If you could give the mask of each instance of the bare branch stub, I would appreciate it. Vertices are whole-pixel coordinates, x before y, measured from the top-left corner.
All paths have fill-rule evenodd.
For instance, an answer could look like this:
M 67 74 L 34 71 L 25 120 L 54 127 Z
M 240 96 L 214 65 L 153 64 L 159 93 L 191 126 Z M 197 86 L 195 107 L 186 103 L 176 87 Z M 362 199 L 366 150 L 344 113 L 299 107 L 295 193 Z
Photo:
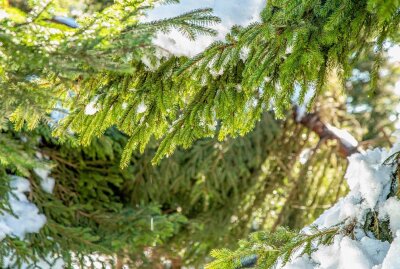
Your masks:
M 325 123 L 321 119 L 318 113 L 319 112 L 307 113 L 299 119 L 297 117 L 297 106 L 293 110 L 293 116 L 296 121 L 312 131 L 317 134 L 322 142 L 329 140 L 336 140 L 338 144 L 339 149 L 338 151 L 341 157 L 346 158 L 354 153 L 359 152 L 358 147 L 350 145 L 344 142 L 339 136 L 329 129 Z

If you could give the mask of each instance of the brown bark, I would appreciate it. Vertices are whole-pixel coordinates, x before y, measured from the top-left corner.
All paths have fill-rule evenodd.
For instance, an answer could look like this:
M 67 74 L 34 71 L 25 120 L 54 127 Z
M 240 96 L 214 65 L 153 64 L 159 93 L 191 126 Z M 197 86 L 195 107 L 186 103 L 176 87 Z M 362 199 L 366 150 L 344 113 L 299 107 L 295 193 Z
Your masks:
M 359 152 L 358 148 L 344 143 L 341 138 L 337 136 L 334 132 L 332 132 L 322 120 L 317 112 L 307 113 L 298 120 L 297 121 L 305 127 L 311 130 L 318 135 L 320 139 L 320 143 L 324 143 L 328 140 L 336 140 L 339 148 L 338 152 L 340 156 L 346 158 L 352 154 Z M 297 117 L 297 107 L 294 107 L 293 114 L 295 121 Z

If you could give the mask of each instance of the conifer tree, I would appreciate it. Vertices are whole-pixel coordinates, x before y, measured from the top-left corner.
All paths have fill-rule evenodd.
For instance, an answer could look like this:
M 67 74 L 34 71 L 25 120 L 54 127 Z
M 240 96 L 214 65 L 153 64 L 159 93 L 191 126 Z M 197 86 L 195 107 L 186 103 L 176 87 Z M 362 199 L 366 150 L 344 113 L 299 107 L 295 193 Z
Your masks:
M 12 186 L 24 183 L 11 175 L 28 177 L 31 190 L 28 198 L 46 218 L 48 223 L 39 231 L 21 238 L 9 233 L 1 243 L 1 262 L 19 268 L 24 262 L 41 267 L 44 260 L 55 263 L 60 256 L 68 267 L 77 262 L 83 267 L 107 257 L 103 262 L 153 268 L 163 258 L 185 257 L 177 263 L 200 263 L 209 248 L 227 244 L 260 226 L 273 230 L 282 224 L 298 228 L 322 212 L 320 206 L 332 204 L 346 191 L 342 181 L 347 161 L 340 156 L 343 143 L 337 136 L 323 137 L 319 132 L 311 132 L 308 123 L 292 116 L 292 100 L 298 91 L 299 105 L 312 105 L 319 122 L 343 124 L 357 120 L 369 130 L 358 134 L 359 141 L 378 137 L 393 128 L 393 123 L 387 124 L 384 131 L 358 113 L 356 109 L 365 104 L 376 122 L 387 118 L 387 112 L 382 110 L 381 102 L 396 105 L 386 87 L 393 82 L 381 80 L 379 71 L 385 64 L 385 44 L 398 42 L 399 6 L 398 1 L 310 1 L 269 1 L 262 13 L 262 21 L 244 28 L 234 27 L 223 42 L 217 42 L 192 59 L 173 56 L 152 44 L 151 39 L 158 32 L 176 28 L 192 40 L 199 34 L 214 34 L 208 26 L 219 21 L 209 10 L 196 10 L 171 19 L 147 23 L 140 22 L 140 16 L 156 2 L 134 0 L 100 4 L 99 8 L 90 9 L 75 22 L 56 14 L 65 11 L 61 2 L 4 3 L 0 23 L 1 61 L 0 108 L 2 112 L 0 140 L 3 210 L 12 211 L 12 190 Z M 353 231 L 339 225 L 326 229 L 315 228 L 311 236 L 279 229 L 274 234 L 254 234 L 237 252 L 215 251 L 216 268 L 229 268 L 254 264 L 268 268 L 281 258 L 288 261 L 297 246 L 305 246 L 309 254 L 316 239 L 328 245 L 337 233 L 348 235 Z M 366 230 L 388 231 L 386 222 L 373 226 L 372 221 L 378 221 L 371 212 Z M 338 88 L 350 94 L 349 104 L 355 110 L 346 115 L 342 93 L 338 95 Z M 355 67 L 368 70 L 368 81 L 359 78 L 351 79 Z M 42 187 L 55 178 L 55 184 L 51 194 Z M 265 243 L 278 251 L 270 252 L 254 247 Z M 325 102 L 333 98 L 339 106 L 324 107 Z M 314 93 L 310 103 L 305 100 L 308 92 Z M 333 110 L 344 116 L 329 117 Z M 390 65 L 389 72 L 394 77 L 397 73 Z M 321 145 L 332 138 L 336 143 Z M 393 235 L 383 237 L 392 241 Z

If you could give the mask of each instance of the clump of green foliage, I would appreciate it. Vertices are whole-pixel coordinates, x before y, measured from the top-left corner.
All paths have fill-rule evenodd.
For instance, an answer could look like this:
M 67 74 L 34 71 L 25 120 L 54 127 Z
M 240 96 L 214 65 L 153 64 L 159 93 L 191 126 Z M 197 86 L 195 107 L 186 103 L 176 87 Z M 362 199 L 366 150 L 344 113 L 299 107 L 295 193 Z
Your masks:
M 269 1 L 261 14 L 262 20 L 247 27 L 234 27 L 224 41 L 214 43 L 202 53 L 191 59 L 169 55 L 150 42 L 157 32 L 177 29 L 193 40 L 198 34 L 215 34 L 209 26 L 220 21 L 207 9 L 197 10 L 169 19 L 144 24 L 139 19 L 153 4 L 172 1 L 148 1 L 136 0 L 108 2 L 87 10 L 77 21 L 79 28 L 73 28 L 55 21 L 53 17 L 59 13 L 68 13 L 61 1 L 46 2 L 36 0 L 22 4 L 18 1 L 3 1 L 2 8 L 9 15 L 0 20 L 0 161 L 1 197 L 6 197 L 10 173 L 28 177 L 32 187 L 30 198 L 47 217 L 47 225 L 37 234 L 32 234 L 24 241 L 8 236 L 0 245 L 0 257 L 16 254 L 16 266 L 29 259 L 46 258 L 48 254 L 60 256 L 71 266 L 75 254 L 82 263 L 91 254 L 115 255 L 134 266 L 149 267 L 159 264 L 162 257 L 183 259 L 186 264 L 198 264 L 210 248 L 230 243 L 253 230 L 276 227 L 283 224 L 303 226 L 346 191 L 341 179 L 347 162 L 337 157 L 335 144 L 321 147 L 317 137 L 291 119 L 291 103 L 296 87 L 300 89 L 300 104 L 309 88 L 315 91 L 314 103 L 321 113 L 332 114 L 328 119 L 354 129 L 354 118 L 344 115 L 343 100 L 335 107 L 323 108 L 325 98 L 336 99 L 337 88 L 329 85 L 329 75 L 334 72 L 339 73 L 340 83 L 353 97 L 350 102 L 354 107 L 366 103 L 374 120 L 380 121 L 388 115 L 380 111 L 382 104 L 394 104 L 392 95 L 382 91 L 378 71 L 385 66 L 385 42 L 398 43 L 399 5 L 397 0 L 388 1 L 366 0 L 361 1 L 323 0 Z M 288 253 L 288 248 L 308 241 L 307 237 L 280 229 L 277 234 L 260 233 L 250 240 L 271 242 L 276 251 L 257 253 L 260 264 L 268 265 L 281 254 Z M 31 169 L 50 166 L 57 183 L 51 196 L 40 188 L 39 179 Z M 367 65 L 359 68 L 369 70 L 369 83 L 346 85 L 353 69 L 368 54 Z M 224 250 L 216 257 L 227 262 L 226 266 L 244 265 L 255 258 Z M 359 122 L 368 123 L 366 139 L 381 132 L 371 121 L 353 113 Z M 305 166 L 299 162 L 301 153 L 310 148 L 315 149 Z M 64 116 L 60 122 L 50 115 L 56 111 Z M 385 131 L 393 129 L 393 122 L 384 125 Z M 37 159 L 36 151 L 50 160 Z M 155 252 L 153 256 L 144 255 L 149 248 Z M 94 107 L 94 113 L 86 113 L 88 107 Z M 294 193 L 289 202 L 286 193 Z M 6 210 L 6 201 L 0 205 Z M 374 94 L 376 99 L 365 98 Z
M 153 160 L 157 164 L 164 156 L 169 155 L 179 146 L 187 148 L 199 139 L 216 135 L 221 140 L 229 136 L 243 135 L 252 130 L 264 111 L 270 109 L 272 105 L 281 118 L 289 107 L 296 87 L 300 87 L 300 102 L 304 101 L 305 93 L 312 87 L 316 96 L 323 92 L 328 74 L 335 70 L 340 74 L 343 85 L 360 54 L 367 49 L 376 48 L 374 68 L 371 79 L 371 93 L 376 89 L 376 79 L 384 50 L 384 42 L 396 39 L 399 22 L 396 0 L 378 4 L 375 0 L 353 1 L 328 0 L 269 1 L 261 15 L 262 21 L 243 28 L 234 27 L 224 42 L 216 42 L 205 51 L 192 59 L 156 56 L 160 51 L 150 42 L 156 31 L 166 31 L 174 27 L 192 39 L 198 34 L 210 34 L 215 33 L 206 26 L 218 22 L 209 9 L 190 12 L 177 17 L 150 23 L 142 23 L 138 19 L 149 6 L 142 0 L 116 2 L 99 12 L 78 19 L 81 28 L 74 29 L 56 26 L 51 19 L 56 9 L 49 5 L 38 5 L 29 13 L 2 20 L 2 54 L 6 56 L 2 62 L 2 89 L 11 89 L 1 93 L 3 115 L 13 121 L 18 129 L 26 122 L 31 129 L 50 111 L 58 104 L 69 112 L 67 116 L 55 130 L 54 135 L 64 137 L 69 130 L 79 134 L 78 143 L 88 145 L 93 138 L 100 136 L 113 125 L 131 137 L 123 153 L 122 166 L 126 167 L 134 150 L 139 148 L 142 153 L 152 137 L 162 141 Z M 85 115 L 85 109 L 91 102 L 99 111 L 93 115 Z M 140 61 L 144 57 L 148 57 L 158 70 L 151 70 Z M 137 113 L 139 106 L 147 106 L 147 111 Z
M 239 248 L 234 251 L 226 249 L 217 249 L 212 251 L 210 255 L 216 259 L 205 267 L 208 269 L 237 269 L 250 267 L 255 268 L 273 268 L 279 260 L 281 267 L 285 265 L 296 251 L 300 250 L 302 253 L 310 255 L 316 244 L 328 244 L 332 243 L 334 236 L 340 232 L 338 226 L 333 228 L 322 230 L 318 230 L 314 228 L 313 233 L 309 234 L 300 233 L 288 230 L 284 228 L 280 228 L 273 233 L 265 232 L 259 232 L 251 234 L 248 240 L 243 240 L 239 242 Z

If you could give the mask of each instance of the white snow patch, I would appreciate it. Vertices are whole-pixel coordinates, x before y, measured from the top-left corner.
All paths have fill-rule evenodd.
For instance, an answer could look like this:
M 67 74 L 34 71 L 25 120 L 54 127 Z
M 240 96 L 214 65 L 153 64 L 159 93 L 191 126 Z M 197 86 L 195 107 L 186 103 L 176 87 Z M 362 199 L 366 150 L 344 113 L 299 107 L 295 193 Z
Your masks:
M 400 201 L 396 198 L 391 196 L 388 200 L 383 203 L 379 210 L 379 219 L 382 220 L 389 219 L 390 226 L 391 232 L 395 233 L 400 230 Z
M 35 168 L 34 171 L 41 179 L 41 183 L 40 184 L 43 190 L 47 192 L 48 193 L 52 193 L 54 188 L 55 182 L 54 178 L 50 177 L 49 176 L 51 172 L 49 169 L 39 168 Z
M 390 247 L 390 243 L 386 241 L 382 241 L 375 239 L 370 238 L 366 236 L 365 236 L 361 238 L 360 242 L 362 247 L 367 254 L 371 259 L 375 265 L 377 265 L 381 264 L 387 254 L 388 251 Z
M 389 156 L 386 150 L 376 149 L 372 150 L 367 150 L 367 152 L 359 154 L 354 154 L 349 157 L 349 165 L 345 176 L 352 193 L 351 193 L 353 197 L 358 196 L 363 198 L 367 202 L 368 208 L 374 208 L 378 201 L 382 201 L 386 198 L 390 191 L 391 173 L 393 172 L 393 168 L 387 165 L 383 165 L 383 163 Z
M 312 153 L 312 149 L 310 148 L 306 148 L 302 150 L 299 157 L 299 160 L 301 164 L 305 164 L 308 160 Z
M 137 113 L 139 114 L 143 113 L 147 111 L 147 105 L 143 102 L 142 102 L 138 105 L 137 109 Z
M 345 237 L 341 240 L 340 244 L 339 269 L 363 269 L 370 268 L 374 265 L 371 259 L 373 257 L 368 256 L 362 248 L 360 243 L 347 237 Z
M 333 244 L 325 246 L 320 246 L 317 251 L 312 254 L 312 260 L 319 265 L 311 268 L 330 269 L 371 269 L 381 264 L 390 246 L 389 242 L 384 242 L 366 237 L 363 237 L 360 241 L 338 235 L 334 239 Z
M 95 103 L 94 102 L 90 102 L 85 108 L 85 114 L 88 115 L 93 115 L 97 113 L 98 112 L 98 108 L 97 108 Z
M 240 52 L 240 59 L 244 62 L 246 61 L 249 55 L 250 51 L 251 50 L 247 47 L 243 47 Z
M 390 187 L 395 166 L 385 164 L 385 160 L 400 150 L 400 144 L 396 143 L 391 150 L 375 149 L 352 155 L 349 159 L 349 165 L 345 175 L 351 191 L 335 205 L 323 213 L 312 225 L 321 229 L 353 224 L 354 228 L 354 238 L 343 234 L 336 235 L 330 245 L 315 245 L 316 249 L 310 256 L 296 253 L 291 262 L 283 268 L 307 269 L 311 268 L 322 269 L 400 269 L 400 201 L 394 197 L 387 199 L 390 192 Z M 376 239 L 372 233 L 363 230 L 366 219 L 367 212 L 376 211 L 380 220 L 389 220 L 392 234 L 396 235 L 392 243 Z M 302 232 L 308 234 L 313 230 L 309 227 L 305 227 Z
M 9 194 L 8 197 L 11 209 L 14 215 L 11 214 L 5 211 L 0 211 L 0 241 L 4 239 L 6 235 L 17 237 L 23 240 L 27 233 L 36 233 L 46 224 L 46 217 L 42 214 L 40 214 L 37 207 L 27 199 L 25 192 L 30 192 L 30 184 L 28 180 L 17 176 L 12 176 L 12 180 L 10 184 L 12 189 L 12 194 Z
M 0 21 L 5 19 L 9 18 L 9 14 L 4 10 L 0 10 Z
M 358 146 L 358 142 L 350 133 L 345 130 L 340 129 L 333 126 L 329 124 L 326 124 L 326 127 L 338 137 L 340 138 L 341 142 L 347 146 L 352 147 L 356 147 Z
M 400 61 L 400 46 L 398 45 L 393 45 L 388 49 L 388 53 L 390 62 L 395 63 L 399 63 Z
M 294 86 L 295 90 L 292 100 L 293 105 L 296 105 L 296 122 L 300 122 L 302 118 L 306 115 L 307 111 L 307 107 L 308 105 L 311 101 L 315 93 L 315 86 L 311 85 L 307 90 L 307 91 L 304 96 L 304 99 L 302 103 L 300 101 L 300 97 L 301 87 L 298 83 Z
M 314 268 L 314 264 L 312 262 L 309 257 L 299 257 L 289 264 L 288 264 L 281 268 L 284 269 L 312 269 Z
M 392 243 L 386 257 L 385 258 L 382 264 L 382 269 L 395 269 L 400 268 L 400 234 L 398 231 L 397 236 Z
M 338 268 L 339 258 L 338 253 L 339 255 L 341 237 L 337 236 L 336 236 L 334 241 L 333 244 L 326 246 L 320 246 L 317 251 L 313 252 L 311 256 L 313 260 L 314 261 L 318 264 L 320 264 L 320 268 Z
M 98 103 L 97 105 L 98 97 L 99 96 L 97 96 L 93 98 L 93 100 L 86 105 L 84 113 L 87 115 L 92 115 L 96 114 L 99 110 Z
M 49 124 L 51 127 L 58 123 L 62 120 L 67 116 L 69 112 L 64 108 L 62 106 L 61 102 L 57 102 L 57 103 L 54 110 L 51 111 L 50 115 L 51 121 Z

